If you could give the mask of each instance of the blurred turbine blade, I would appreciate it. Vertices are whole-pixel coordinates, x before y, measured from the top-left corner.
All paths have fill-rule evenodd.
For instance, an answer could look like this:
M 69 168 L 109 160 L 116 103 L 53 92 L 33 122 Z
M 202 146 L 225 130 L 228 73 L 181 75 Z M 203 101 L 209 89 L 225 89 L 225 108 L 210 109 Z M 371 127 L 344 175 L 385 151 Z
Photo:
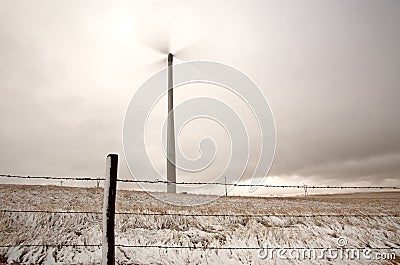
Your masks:
M 169 29 L 164 29 L 166 30 L 160 30 L 154 31 L 151 35 L 147 34 L 141 37 L 139 43 L 144 46 L 152 50 L 162 54 L 167 55 L 170 51 L 170 34 Z
M 196 55 L 197 54 L 203 54 L 202 49 L 203 51 L 202 42 L 201 40 L 196 40 L 184 46 L 176 51 L 175 50 L 174 56 L 178 58 L 183 60 L 186 59 L 193 59 Z
M 145 74 L 147 75 L 151 73 L 155 73 L 161 70 L 167 66 L 167 62 L 166 59 L 160 59 L 156 61 L 146 65 L 142 67 L 137 68 L 136 71 L 138 73 Z

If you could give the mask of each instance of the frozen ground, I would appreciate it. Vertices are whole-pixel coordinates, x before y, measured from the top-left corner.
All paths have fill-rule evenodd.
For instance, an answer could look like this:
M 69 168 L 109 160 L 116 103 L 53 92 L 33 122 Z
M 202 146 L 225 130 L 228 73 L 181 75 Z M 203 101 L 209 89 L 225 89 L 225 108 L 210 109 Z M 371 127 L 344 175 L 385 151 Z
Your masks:
M 206 250 L 201 248 L 220 247 L 252 247 L 257 248 L 265 246 L 272 248 L 288 247 L 311 248 L 337 248 L 337 238 L 344 237 L 348 242 L 345 248 L 364 247 L 391 247 L 400 248 L 400 217 L 289 217 L 285 216 L 237 217 L 150 216 L 118 214 L 116 218 L 116 244 L 126 245 L 173 246 L 193 246 L 201 249 L 174 249 L 117 247 L 116 256 L 118 264 L 397 264 L 398 260 L 387 262 L 379 261 L 336 259 L 307 259 L 303 260 L 281 259 L 275 255 L 274 259 L 262 259 L 258 257 L 258 250 L 237 249 L 233 250 L 210 249 Z M 318 214 L 359 215 L 400 215 L 400 193 L 393 192 L 348 194 L 304 197 L 257 198 L 243 197 L 223 197 L 207 205 L 192 207 L 179 207 L 164 204 L 143 192 L 125 191 L 117 191 L 117 212 L 144 213 L 225 214 L 259 214 L 314 215 Z M 60 214 L 38 213 L 16 213 L 0 212 L 0 245 L 37 244 L 101 244 L 102 218 L 101 214 Z M 80 211 L 102 212 L 103 189 L 42 186 L 0 185 L 0 209 L 19 210 Z M 101 247 L 13 247 L 0 249 L 1 263 L 34 264 L 101 264 Z M 198 200 L 198 195 L 176 194 L 183 200 Z M 398 250 L 380 250 L 381 253 L 400 253 Z

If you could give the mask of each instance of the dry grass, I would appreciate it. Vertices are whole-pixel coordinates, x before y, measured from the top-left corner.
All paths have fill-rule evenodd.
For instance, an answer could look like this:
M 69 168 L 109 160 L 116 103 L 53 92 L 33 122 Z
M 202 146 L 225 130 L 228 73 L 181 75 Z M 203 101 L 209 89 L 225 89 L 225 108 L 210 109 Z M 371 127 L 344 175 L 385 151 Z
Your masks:
M 228 217 L 136 216 L 138 215 L 117 215 L 116 224 L 117 241 L 126 244 L 147 244 L 186 245 L 201 244 L 205 246 L 252 246 L 266 242 L 272 246 L 284 246 L 288 243 L 303 247 L 316 246 L 323 244 L 334 244 L 338 236 L 344 236 L 354 245 L 374 244 L 382 247 L 387 242 L 400 243 L 400 227 L 399 218 L 375 218 L 352 217 L 330 218 L 326 217 L 308 218 L 291 218 L 272 217 L 268 218 Z M 208 214 L 333 214 L 400 214 L 400 192 L 361 193 L 328 195 L 315 195 L 307 197 L 222 197 L 209 204 L 192 207 L 172 206 L 155 199 L 146 192 L 119 190 L 117 194 L 117 212 Z M 0 213 L 0 244 L 32 243 L 34 239 L 40 242 L 59 242 L 65 244 L 75 244 L 79 243 L 94 244 L 101 242 L 101 215 L 49 214 L 16 214 Z M 79 188 L 52 186 L 38 186 L 0 185 L 0 204 L 2 209 L 66 211 L 89 211 L 102 212 L 103 191 L 101 188 Z M 128 257 L 141 257 L 145 260 L 158 261 L 153 249 L 141 249 L 135 253 L 135 249 L 123 249 L 124 255 Z M 202 259 L 201 253 L 194 253 L 187 250 L 180 250 L 178 256 L 168 256 L 178 259 L 180 264 L 185 264 L 186 260 Z M 234 253 L 239 260 L 257 262 L 248 251 L 238 251 Z M 208 251 L 209 257 L 217 261 L 227 252 Z M 102 256 L 99 251 L 88 252 L 87 256 L 97 260 Z M 71 249 L 62 253 L 62 257 L 71 255 Z M 191 198 L 196 195 L 179 194 L 184 198 Z M 47 253 L 37 249 L 43 257 Z M 20 262 L 24 256 L 13 260 Z M 167 255 L 177 255 L 175 251 Z M 225 259 L 233 258 L 225 255 Z M 4 255 L 0 262 L 4 262 Z

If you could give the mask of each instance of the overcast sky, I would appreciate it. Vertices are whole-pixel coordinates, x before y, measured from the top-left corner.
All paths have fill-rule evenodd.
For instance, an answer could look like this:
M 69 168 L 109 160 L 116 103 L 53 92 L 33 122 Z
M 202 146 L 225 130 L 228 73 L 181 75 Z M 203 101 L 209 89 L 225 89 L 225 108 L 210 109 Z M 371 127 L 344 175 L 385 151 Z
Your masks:
M 171 52 L 181 50 L 182 57 L 177 62 L 196 60 L 207 60 L 219 62 L 232 66 L 250 77 L 266 96 L 275 117 L 277 138 L 276 156 L 270 172 L 270 183 L 322 185 L 400 185 L 400 1 L 345 0 L 341 1 L 128 1 L 113 2 L 96 1 L 0 1 L 0 149 L 0 174 L 79 176 L 104 176 L 104 157 L 113 151 L 120 154 L 121 178 L 130 178 L 123 156 L 122 135 L 124 115 L 133 94 L 144 81 L 164 66 L 157 62 L 166 58 L 150 47 L 165 47 L 169 42 Z M 196 88 L 177 91 L 177 102 L 213 91 L 210 87 Z M 183 136 L 183 149 L 189 157 L 197 152 L 198 141 L 207 131 L 194 137 Z M 221 168 L 226 162 L 223 147 L 214 167 Z M 153 159 L 159 168 L 164 168 L 165 160 L 153 151 Z M 157 143 L 149 143 L 157 150 L 161 146 Z M 215 128 L 216 137 L 223 135 Z

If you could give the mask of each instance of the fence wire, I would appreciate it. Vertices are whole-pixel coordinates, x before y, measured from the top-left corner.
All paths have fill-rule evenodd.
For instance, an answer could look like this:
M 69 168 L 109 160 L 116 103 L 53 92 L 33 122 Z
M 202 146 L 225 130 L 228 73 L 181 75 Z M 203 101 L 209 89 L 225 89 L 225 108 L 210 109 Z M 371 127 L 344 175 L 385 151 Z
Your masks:
M 139 180 L 121 179 L 117 179 L 117 182 L 130 183 L 157 184 L 164 184 L 187 185 L 219 185 L 223 186 L 246 187 L 253 187 L 276 188 L 296 188 L 305 189 L 303 188 L 312 189 L 371 189 L 400 190 L 400 187 L 396 186 L 342 186 L 320 185 L 281 185 L 259 184 L 246 184 L 234 183 L 212 182 L 175 182 L 164 180 Z M 104 178 L 82 177 L 42 176 L 32 176 L 28 175 L 24 176 L 20 175 L 14 175 L 0 174 L 0 177 L 14 178 L 29 179 L 36 179 L 59 180 L 65 180 L 88 181 L 104 181 Z
M 104 178 L 82 177 L 74 177 L 54 176 L 32 176 L 28 175 L 24 176 L 20 175 L 12 175 L 0 174 L 0 177 L 12 178 L 29 179 L 38 179 L 57 180 L 66 180 L 85 181 L 103 181 L 105 180 Z
M 130 248 L 147 248 L 170 249 L 187 249 L 191 250 L 195 249 L 206 250 L 259 250 L 263 248 L 262 246 L 250 247 L 224 247 L 202 246 L 182 246 L 160 245 L 136 245 L 116 244 L 115 247 Z M 45 247 L 49 248 L 52 247 L 56 248 L 69 247 L 102 247 L 102 244 L 18 244 L 14 245 L 0 245 L 0 248 L 6 248 L 29 247 Z M 268 247 L 269 250 L 273 250 L 285 249 L 289 250 L 314 249 L 326 249 L 329 247 Z M 362 250 L 367 248 L 373 250 L 399 250 L 400 247 L 351 247 L 351 249 L 358 249 Z M 400 246 L 400 243 L 395 245 Z
M 168 216 L 191 217 L 223 217 L 230 218 L 228 217 L 255 218 L 273 217 L 292 218 L 313 218 L 317 217 L 342 218 L 350 217 L 365 218 L 399 218 L 400 214 L 302 214 L 304 215 L 298 214 L 212 214 L 192 213 L 194 214 L 186 213 L 155 213 L 133 212 L 116 212 L 115 215 L 126 215 L 149 216 Z M 103 212 L 87 211 L 60 211 L 38 210 L 20 210 L 0 209 L 0 212 L 7 213 L 35 213 L 58 214 L 92 214 L 101 215 Z

